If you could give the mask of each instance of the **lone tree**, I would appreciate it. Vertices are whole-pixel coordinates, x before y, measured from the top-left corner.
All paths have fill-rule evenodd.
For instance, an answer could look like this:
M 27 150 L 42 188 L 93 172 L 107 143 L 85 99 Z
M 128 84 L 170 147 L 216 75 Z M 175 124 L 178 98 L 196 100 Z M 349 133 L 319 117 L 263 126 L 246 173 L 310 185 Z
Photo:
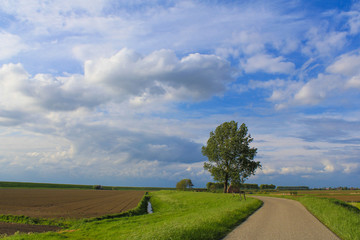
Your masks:
M 191 180 L 189 179 L 183 179 L 176 184 L 176 189 L 185 191 L 188 187 L 190 189 L 195 185 L 193 185 Z
M 204 162 L 204 168 L 209 171 L 216 181 L 223 182 L 224 184 L 224 193 L 228 193 L 229 182 L 235 184 L 241 184 L 249 177 L 255 174 L 255 171 L 258 167 L 261 168 L 261 163 L 253 160 L 256 154 L 257 150 L 256 148 L 250 148 L 249 144 L 254 140 L 249 133 L 248 135 L 248 129 L 244 123 L 238 128 L 238 123 L 234 121 L 229 122 L 225 122 L 216 128 L 215 132 L 210 132 L 210 136 L 207 142 L 207 146 L 202 146 L 202 154 L 207 157 L 209 162 Z

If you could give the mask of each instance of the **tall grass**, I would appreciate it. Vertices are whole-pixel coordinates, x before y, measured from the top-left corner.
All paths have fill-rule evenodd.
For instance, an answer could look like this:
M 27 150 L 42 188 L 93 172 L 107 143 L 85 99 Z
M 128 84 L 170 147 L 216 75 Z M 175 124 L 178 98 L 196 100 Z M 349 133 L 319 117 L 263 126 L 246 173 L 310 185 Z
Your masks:
M 181 240 L 204 239 L 219 239 L 223 237 L 236 226 L 262 205 L 260 200 L 249 198 L 245 201 L 228 194 L 218 194 L 169 191 L 151 192 L 151 202 L 155 213 L 151 214 L 114 218 L 110 218 L 88 222 L 84 221 L 80 221 L 67 231 L 55 233 L 35 234 L 19 234 L 12 236 L 6 239 L 60 239 L 64 238 L 73 239 L 157 239 L 177 239 Z
M 358 208 L 359 210 L 360 208 L 360 202 L 351 202 L 350 204 Z
M 341 238 L 344 240 L 360 240 L 360 211 L 359 209 L 344 202 L 339 200 L 326 198 L 306 197 L 301 197 L 297 199 L 299 201 L 315 216 L 324 224 Z

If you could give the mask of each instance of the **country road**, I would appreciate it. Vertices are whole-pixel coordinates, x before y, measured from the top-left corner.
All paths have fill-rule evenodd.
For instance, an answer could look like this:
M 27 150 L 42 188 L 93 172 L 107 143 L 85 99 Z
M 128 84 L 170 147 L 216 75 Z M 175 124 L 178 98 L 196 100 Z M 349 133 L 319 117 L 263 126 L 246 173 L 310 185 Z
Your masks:
M 237 239 L 246 240 L 301 240 L 330 240 L 335 239 L 339 240 L 339 238 L 320 222 L 302 206 L 299 202 L 292 200 L 278 198 L 264 197 L 257 196 L 253 198 L 259 199 L 264 202 L 263 206 L 243 223 L 233 230 L 229 235 L 224 238 L 224 240 L 233 240 Z

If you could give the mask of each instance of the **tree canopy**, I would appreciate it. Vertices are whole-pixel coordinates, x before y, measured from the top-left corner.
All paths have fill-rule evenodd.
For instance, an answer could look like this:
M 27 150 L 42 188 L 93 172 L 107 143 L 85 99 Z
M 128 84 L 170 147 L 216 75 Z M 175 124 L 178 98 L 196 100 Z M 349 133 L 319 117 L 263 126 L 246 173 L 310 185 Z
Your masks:
M 184 190 L 183 191 L 187 189 L 187 188 L 191 189 L 194 185 L 193 185 L 191 180 L 189 179 L 183 179 L 179 181 L 176 185 L 176 189 L 180 190 Z
M 252 175 L 254 175 L 257 168 L 261 168 L 261 165 L 259 161 L 254 161 L 257 152 L 257 148 L 251 148 L 250 143 L 254 140 L 249 133 L 248 135 L 248 127 L 243 123 L 238 129 L 238 123 L 234 121 L 224 122 L 215 129 L 215 132 L 210 132 L 210 136 L 207 142 L 207 145 L 202 147 L 202 154 L 208 158 L 208 162 L 204 162 L 204 168 L 210 172 L 215 181 L 224 182 L 224 192 L 228 191 L 229 182 L 236 184 L 242 184 L 246 179 Z

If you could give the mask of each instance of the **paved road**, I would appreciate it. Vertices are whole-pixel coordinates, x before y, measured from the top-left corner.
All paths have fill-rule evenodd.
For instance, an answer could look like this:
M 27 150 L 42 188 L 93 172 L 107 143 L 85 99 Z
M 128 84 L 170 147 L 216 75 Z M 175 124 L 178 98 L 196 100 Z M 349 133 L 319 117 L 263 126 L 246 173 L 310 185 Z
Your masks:
M 237 239 L 246 240 L 303 240 L 330 240 L 334 239 L 339 240 L 339 238 L 320 222 L 302 206 L 299 202 L 292 200 L 267 197 L 256 197 L 264 202 L 263 206 L 243 223 L 231 232 L 224 240 L 233 240 Z

